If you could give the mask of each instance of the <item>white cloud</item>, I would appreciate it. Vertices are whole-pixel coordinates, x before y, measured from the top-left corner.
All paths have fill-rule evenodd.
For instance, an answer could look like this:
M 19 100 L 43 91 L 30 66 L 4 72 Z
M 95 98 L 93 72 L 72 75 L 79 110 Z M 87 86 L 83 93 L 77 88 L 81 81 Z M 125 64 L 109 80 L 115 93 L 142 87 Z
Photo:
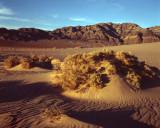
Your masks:
M 80 18 L 77 17 L 73 18 L 69 18 L 69 20 L 76 21 L 87 21 L 87 19 L 85 18 Z
M 94 20 L 81 17 L 71 17 L 73 18 L 69 18 L 69 20 L 80 22 L 86 22 L 95 23 L 97 21 L 94 21 Z
M 0 16 L 0 20 L 12 20 L 26 22 L 31 22 L 33 20 L 21 18 L 13 17 L 4 16 Z
M 51 16 L 54 18 L 58 18 L 58 14 L 55 14 Z
M 47 31 L 52 31 L 56 28 L 50 27 L 36 27 L 39 29 Z
M 5 15 L 14 15 L 14 12 L 10 9 L 3 7 L 4 8 L 0 8 L 0 14 Z
M 44 20 L 32 19 L 33 20 L 21 18 L 14 17 L 4 16 L 0 16 L 0 20 L 12 20 L 22 22 L 28 22 L 39 25 L 44 26 L 54 26 L 57 24 L 53 24 L 49 22 Z M 10 28 L 15 28 L 13 27 L 12 27 Z

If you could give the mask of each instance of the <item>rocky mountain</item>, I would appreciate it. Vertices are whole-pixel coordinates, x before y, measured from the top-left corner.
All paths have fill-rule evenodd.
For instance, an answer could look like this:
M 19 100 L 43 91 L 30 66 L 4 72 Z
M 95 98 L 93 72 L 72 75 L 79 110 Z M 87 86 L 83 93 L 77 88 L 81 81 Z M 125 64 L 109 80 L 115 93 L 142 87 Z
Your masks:
M 33 41 L 37 42 L 41 40 L 47 40 L 51 41 L 60 40 L 72 40 L 76 42 L 76 41 L 85 42 L 93 44 L 99 43 L 107 46 L 110 45 L 117 45 L 128 44 L 143 43 L 160 42 L 160 26 L 153 27 L 149 28 L 142 28 L 136 24 L 130 23 L 117 24 L 111 23 L 100 23 L 98 24 L 86 26 L 65 27 L 51 31 L 44 31 L 39 29 L 31 28 L 21 28 L 16 30 L 10 29 L 12 30 L 8 30 L 4 28 L 0 28 L 0 39 L 1 41 L 5 40 L 12 41 L 24 42 Z

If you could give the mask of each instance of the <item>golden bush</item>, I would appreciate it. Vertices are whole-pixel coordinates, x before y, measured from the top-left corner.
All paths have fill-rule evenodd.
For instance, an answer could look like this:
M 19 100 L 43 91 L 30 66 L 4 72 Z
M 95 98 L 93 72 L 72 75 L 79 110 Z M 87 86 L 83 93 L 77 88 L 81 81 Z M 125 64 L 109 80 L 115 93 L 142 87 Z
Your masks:
M 20 57 L 16 56 L 9 56 L 4 62 L 4 64 L 5 68 L 9 69 L 20 64 Z
M 51 69 L 52 68 L 51 61 L 53 58 L 50 58 L 45 55 L 35 56 L 37 55 L 34 55 L 27 57 L 13 56 L 9 56 L 4 62 L 4 64 L 5 68 L 9 69 L 17 65 L 22 64 L 22 67 L 25 69 L 29 69 L 33 67 L 39 67 Z
M 141 83 L 141 79 L 142 77 L 134 72 L 135 71 L 130 72 L 132 71 L 129 71 L 126 76 L 127 80 L 127 81 L 131 86 L 132 84 L 132 87 L 137 89 L 140 88 Z
M 144 83 L 148 81 L 152 81 L 154 79 L 158 79 L 160 78 L 158 69 L 145 64 L 145 62 L 139 62 L 137 57 L 133 55 L 130 53 L 121 52 L 117 52 L 106 50 L 101 51 L 103 52 L 78 53 L 80 54 L 71 55 L 65 58 L 63 62 L 61 62 L 60 71 L 59 69 L 60 73 L 56 78 L 58 82 L 59 80 L 59 85 L 64 89 L 74 90 L 78 90 L 90 87 L 102 88 L 102 87 L 106 86 L 106 82 L 107 83 L 105 79 L 109 79 L 115 75 L 117 74 L 119 75 L 135 89 L 138 89 L 144 86 Z
M 21 62 L 22 68 L 27 69 L 31 69 L 33 66 L 33 61 L 29 59 L 25 58 L 22 58 L 20 62 Z
M 57 70 L 60 69 L 61 63 L 61 61 L 60 60 L 55 58 L 56 59 L 51 59 L 51 65 L 54 67 L 52 68 Z

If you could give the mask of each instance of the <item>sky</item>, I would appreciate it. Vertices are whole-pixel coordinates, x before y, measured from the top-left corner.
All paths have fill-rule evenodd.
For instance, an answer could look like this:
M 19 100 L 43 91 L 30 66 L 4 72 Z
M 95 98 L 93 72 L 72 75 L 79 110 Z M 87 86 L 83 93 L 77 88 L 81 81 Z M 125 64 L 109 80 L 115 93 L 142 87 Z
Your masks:
M 91 25 L 99 23 L 106 23 L 110 22 L 115 23 L 137 23 L 140 27 L 145 28 L 155 26 L 160 26 L 160 0 L 0 0 L 0 27 L 4 27 L 9 29 L 28 28 L 36 28 L 45 30 L 49 30 L 51 31 L 58 28 L 69 26 L 76 26 L 81 25 L 79 26 Z

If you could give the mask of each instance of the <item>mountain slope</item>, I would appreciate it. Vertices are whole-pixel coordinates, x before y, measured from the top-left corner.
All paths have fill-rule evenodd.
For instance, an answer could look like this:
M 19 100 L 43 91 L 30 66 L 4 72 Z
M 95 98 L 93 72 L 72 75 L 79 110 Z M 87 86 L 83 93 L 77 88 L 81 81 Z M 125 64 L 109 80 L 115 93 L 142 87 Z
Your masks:
M 31 28 L 21 28 L 17 30 L 8 30 L 4 28 L 0 28 L 0 40 L 3 41 L 5 40 L 10 41 L 26 42 L 31 41 L 35 42 L 34 41 L 38 42 L 42 40 L 54 41 L 57 40 L 70 40 L 75 41 L 86 42 L 89 44 L 97 44 L 102 44 L 106 46 L 111 45 L 133 44 L 138 43 L 144 43 L 159 42 L 160 40 L 160 26 L 153 27 L 149 28 L 142 28 L 136 24 L 130 23 L 117 24 L 111 23 L 100 23 L 98 24 L 86 26 L 65 27 L 51 31 L 44 31 L 39 29 Z

